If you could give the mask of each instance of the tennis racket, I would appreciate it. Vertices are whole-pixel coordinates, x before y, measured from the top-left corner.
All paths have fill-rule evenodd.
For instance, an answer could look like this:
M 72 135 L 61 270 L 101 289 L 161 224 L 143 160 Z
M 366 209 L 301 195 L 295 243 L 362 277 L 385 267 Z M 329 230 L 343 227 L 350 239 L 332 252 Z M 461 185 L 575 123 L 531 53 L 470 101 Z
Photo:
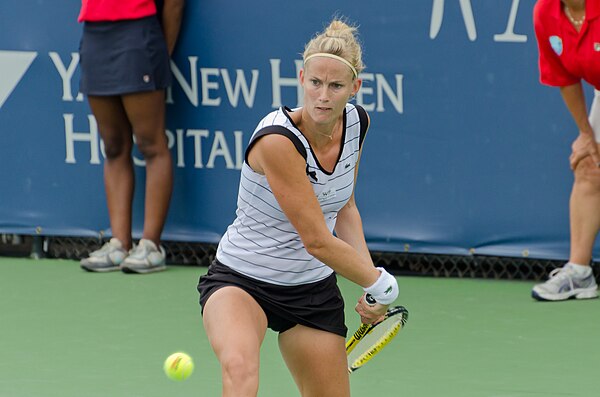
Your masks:
M 387 344 L 393 340 L 406 323 L 408 319 L 408 310 L 402 306 L 396 306 L 388 309 L 382 321 L 376 324 L 362 324 L 346 343 L 346 351 L 348 359 L 348 371 L 351 373 L 360 368 L 369 361 L 383 349 Z

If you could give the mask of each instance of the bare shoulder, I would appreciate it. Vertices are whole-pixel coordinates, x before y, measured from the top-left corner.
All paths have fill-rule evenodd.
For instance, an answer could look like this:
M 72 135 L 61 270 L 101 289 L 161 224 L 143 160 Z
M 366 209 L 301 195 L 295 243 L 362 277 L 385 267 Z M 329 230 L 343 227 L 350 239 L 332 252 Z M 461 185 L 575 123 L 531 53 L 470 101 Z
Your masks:
M 259 138 L 259 139 L 253 146 L 248 155 L 248 163 L 254 171 L 261 174 L 265 174 L 265 168 L 275 169 L 280 168 L 285 168 L 295 163 L 304 164 L 304 160 L 296 148 L 293 142 L 286 136 L 278 134 L 269 134 Z

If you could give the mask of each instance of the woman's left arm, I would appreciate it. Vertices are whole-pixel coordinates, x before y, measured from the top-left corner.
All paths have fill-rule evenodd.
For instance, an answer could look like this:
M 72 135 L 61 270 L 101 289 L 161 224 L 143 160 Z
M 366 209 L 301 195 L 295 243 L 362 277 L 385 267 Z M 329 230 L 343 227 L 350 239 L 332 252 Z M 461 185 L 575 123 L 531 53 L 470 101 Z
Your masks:
M 161 17 L 163 31 L 169 55 L 173 53 L 179 34 L 183 17 L 183 12 L 185 0 L 164 0 L 164 4 Z
M 354 198 L 354 193 L 346 204 L 338 213 L 335 230 L 337 237 L 353 247 L 366 262 L 373 264 L 373 262 L 365 238 L 362 224 L 362 220 Z M 355 310 L 361 317 L 363 324 L 369 316 L 378 308 L 370 306 L 365 300 L 365 295 L 362 295 L 355 306 Z
M 361 216 L 356 205 L 354 191 L 349 200 L 343 208 L 338 213 L 335 229 L 336 235 L 351 246 L 368 262 L 373 263 L 366 242 L 363 229 Z M 358 170 L 362 153 L 362 146 L 361 146 L 354 172 L 355 186 L 358 178 Z M 370 125 L 370 118 L 367 112 L 365 134 L 366 134 Z
M 345 205 L 338 213 L 335 229 L 336 236 L 340 239 L 345 242 L 356 250 L 365 262 L 370 263 L 374 266 L 366 241 L 361 216 L 355 201 L 354 191 L 349 200 Z M 376 308 L 366 303 L 363 295 L 358 301 L 355 310 L 360 315 L 363 322 Z M 356 164 L 354 178 L 356 183 L 358 175 L 358 171 L 362 149 L 359 154 L 359 158 Z M 367 122 L 370 123 L 370 120 L 367 114 Z
M 353 193 L 346 205 L 339 211 L 335 228 L 336 235 L 355 249 L 367 261 L 373 263 L 366 242 L 363 229 L 361 216 L 355 202 L 354 193 Z

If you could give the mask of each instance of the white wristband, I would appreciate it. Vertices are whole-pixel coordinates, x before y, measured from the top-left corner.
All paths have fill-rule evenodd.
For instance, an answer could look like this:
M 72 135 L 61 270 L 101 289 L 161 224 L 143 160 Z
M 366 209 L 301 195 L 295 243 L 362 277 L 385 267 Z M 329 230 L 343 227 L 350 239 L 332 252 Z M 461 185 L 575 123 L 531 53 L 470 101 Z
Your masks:
M 397 282 L 394 276 L 390 275 L 383 267 L 375 268 L 381 272 L 380 276 L 374 284 L 364 289 L 366 293 L 371 295 L 378 303 L 388 305 L 395 301 L 399 294 L 399 290 Z

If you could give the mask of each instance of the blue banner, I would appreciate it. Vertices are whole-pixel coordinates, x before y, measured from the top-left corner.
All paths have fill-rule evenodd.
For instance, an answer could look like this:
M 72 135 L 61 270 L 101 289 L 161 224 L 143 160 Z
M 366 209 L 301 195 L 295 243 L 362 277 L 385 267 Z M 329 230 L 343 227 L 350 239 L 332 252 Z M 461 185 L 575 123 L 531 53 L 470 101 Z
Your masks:
M 304 44 L 339 14 L 358 24 L 364 49 L 363 88 L 354 100 L 370 112 L 371 126 L 365 142 L 356 194 L 371 250 L 468 255 L 473 254 L 561 259 L 569 256 L 568 200 L 573 177 L 568 164 L 570 145 L 577 132 L 557 89 L 539 85 L 536 47 L 532 24 L 533 0 L 474 1 L 456 0 L 359 2 L 354 0 L 287 4 L 268 0 L 223 2 L 215 0 L 187 1 L 180 41 L 172 60 L 173 84 L 168 93 L 167 130 L 175 168 L 175 185 L 164 240 L 216 242 L 234 216 L 240 169 L 246 144 L 259 119 L 276 107 L 302 105 L 302 94 L 297 81 Z M 103 146 L 86 100 L 78 91 L 79 78 L 78 47 L 82 26 L 76 22 L 79 0 L 24 0 L 16 2 L 0 2 L 0 217 L 0 233 L 78 236 L 110 235 L 102 178 Z M 140 236 L 143 214 L 144 160 L 136 151 L 135 236 Z

